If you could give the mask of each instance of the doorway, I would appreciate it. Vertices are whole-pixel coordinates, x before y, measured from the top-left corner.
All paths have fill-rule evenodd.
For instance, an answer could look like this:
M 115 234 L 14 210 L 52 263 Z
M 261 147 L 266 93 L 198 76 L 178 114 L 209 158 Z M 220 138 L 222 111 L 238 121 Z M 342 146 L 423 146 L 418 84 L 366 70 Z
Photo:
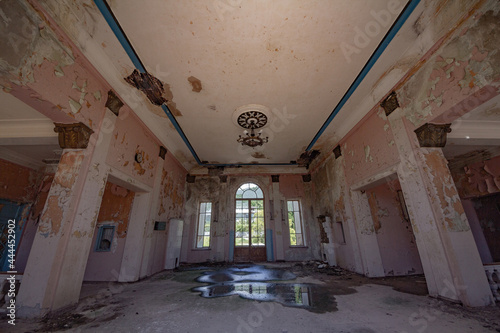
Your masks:
M 239 187 L 236 193 L 235 228 L 235 238 L 234 261 L 239 262 L 257 262 L 266 260 L 265 228 L 264 209 L 264 198 L 263 193 L 259 186 L 253 183 L 245 183 Z

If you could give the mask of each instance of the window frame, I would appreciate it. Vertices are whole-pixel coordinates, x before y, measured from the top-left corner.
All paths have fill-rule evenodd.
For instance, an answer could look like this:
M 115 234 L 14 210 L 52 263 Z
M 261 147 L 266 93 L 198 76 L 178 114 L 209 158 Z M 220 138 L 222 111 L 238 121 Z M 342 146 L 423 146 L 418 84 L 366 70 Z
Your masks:
M 113 225 L 106 224 L 104 225 L 100 225 L 99 227 L 94 250 L 96 252 L 111 252 L 113 241 L 115 234 L 116 227 Z M 103 240 L 104 233 L 106 229 L 111 229 L 112 231 L 111 236 L 109 240 L 110 244 L 108 249 L 102 249 L 100 245 Z
M 303 210 L 301 202 L 301 200 L 297 198 L 291 198 L 285 200 L 285 205 L 287 228 L 288 226 L 289 239 L 288 237 L 290 247 L 297 248 L 307 247 L 305 231 L 305 227 L 303 215 Z M 289 216 L 288 203 L 290 202 L 297 202 L 298 210 L 298 214 L 300 218 L 300 221 L 301 233 L 293 233 L 296 235 L 301 235 L 302 243 L 303 244 L 297 245 L 292 245 L 292 238 L 291 240 L 292 235 L 290 225 Z M 295 212 L 297 211 L 293 210 L 291 211 Z
M 208 200 L 203 200 L 198 203 L 197 216 L 197 220 L 195 233 L 194 250 L 211 250 L 211 243 L 212 239 L 211 235 L 213 219 L 213 212 L 212 210 L 214 206 L 212 202 Z M 205 237 L 208 237 L 208 246 L 203 245 L 200 247 L 198 246 L 198 242 L 200 227 L 201 218 L 202 214 L 203 214 L 204 220 L 203 230 L 205 229 L 206 225 L 205 226 L 206 220 L 205 221 L 206 215 L 206 207 L 204 214 L 201 210 L 202 204 L 210 204 L 210 224 L 209 228 L 208 235 L 200 235 L 204 238 L 202 244 L 204 244 Z

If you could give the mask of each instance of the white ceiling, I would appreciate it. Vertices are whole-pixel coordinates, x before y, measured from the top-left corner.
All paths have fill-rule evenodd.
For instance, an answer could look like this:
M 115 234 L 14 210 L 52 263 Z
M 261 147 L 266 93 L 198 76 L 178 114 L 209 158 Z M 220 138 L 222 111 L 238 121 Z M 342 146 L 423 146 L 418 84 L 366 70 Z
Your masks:
M 500 148 L 500 95 L 495 97 L 479 106 L 453 122 L 451 127 L 452 131 L 447 136 L 447 143 L 443 150 L 444 155 L 449 159 L 475 151 L 484 150 L 497 152 L 499 146 Z
M 176 118 L 201 160 L 213 163 L 286 163 L 299 157 L 357 76 L 404 6 L 403 0 L 392 15 L 385 0 L 343 1 L 234 1 L 232 7 L 229 2 L 177 1 L 151 0 L 147 2 L 129 1 L 110 1 L 110 7 L 141 60 L 149 71 L 169 85 L 178 114 Z M 248 104 L 258 104 L 268 108 L 269 124 L 262 132 L 269 137 L 269 143 L 255 149 L 242 147 L 235 141 L 244 130 L 235 125 L 232 119 L 237 109 Z M 356 29 L 370 32 L 365 45 L 355 44 Z M 193 76 L 201 81 L 202 90 L 196 93 L 187 79 Z M 377 23 L 372 13 L 382 11 L 388 14 L 383 25 Z M 340 46 L 363 46 L 347 57 Z
M 58 144 L 57 133 L 54 132 L 54 125 L 52 121 L 37 111 L 13 96 L 0 90 L 0 156 L 4 159 L 32 168 L 37 168 L 45 166 L 44 160 L 55 159 L 59 158 L 61 150 Z

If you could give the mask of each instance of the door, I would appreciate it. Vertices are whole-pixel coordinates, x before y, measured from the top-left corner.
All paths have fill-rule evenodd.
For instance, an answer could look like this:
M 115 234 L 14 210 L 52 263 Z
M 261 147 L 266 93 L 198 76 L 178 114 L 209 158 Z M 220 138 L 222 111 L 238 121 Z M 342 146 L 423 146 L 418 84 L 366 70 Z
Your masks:
M 235 231 L 235 238 L 234 261 L 239 262 L 257 262 L 266 260 L 265 228 L 264 211 L 264 202 L 263 193 L 257 184 L 250 183 L 246 183 L 239 188 L 236 194 Z

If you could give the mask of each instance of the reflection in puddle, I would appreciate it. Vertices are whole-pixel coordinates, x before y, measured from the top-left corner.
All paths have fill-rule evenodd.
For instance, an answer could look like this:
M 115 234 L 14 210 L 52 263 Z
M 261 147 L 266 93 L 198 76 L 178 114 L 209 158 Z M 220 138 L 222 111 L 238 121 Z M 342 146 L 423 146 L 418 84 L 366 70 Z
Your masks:
M 263 301 L 275 301 L 289 306 L 304 307 L 308 307 L 312 306 L 311 291 L 312 286 L 303 284 L 269 283 L 254 282 L 252 283 L 235 283 L 217 284 L 201 287 L 194 288 L 193 291 L 197 291 L 201 292 L 201 296 L 207 298 L 237 295 L 247 299 Z
M 336 310 L 336 306 L 335 299 L 328 288 L 312 284 L 284 283 L 278 283 L 274 281 L 291 280 L 297 278 L 294 274 L 288 271 L 275 269 L 270 269 L 257 265 L 247 265 L 245 266 L 239 266 L 213 271 L 205 272 L 195 280 L 199 282 L 210 283 L 206 286 L 198 287 L 191 289 L 194 291 L 200 292 L 202 297 L 211 298 L 238 295 L 243 298 L 253 300 L 278 302 L 285 306 L 303 308 L 313 312 L 324 312 Z

